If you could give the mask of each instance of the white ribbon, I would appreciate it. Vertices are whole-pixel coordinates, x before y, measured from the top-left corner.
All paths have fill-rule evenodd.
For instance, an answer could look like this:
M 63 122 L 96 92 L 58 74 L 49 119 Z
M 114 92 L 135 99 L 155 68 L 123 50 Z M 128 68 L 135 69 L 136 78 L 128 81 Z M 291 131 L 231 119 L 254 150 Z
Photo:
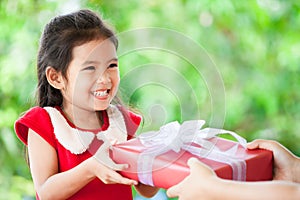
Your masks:
M 177 122 L 171 122 L 161 127 L 159 131 L 151 131 L 142 134 L 138 137 L 140 141 L 147 149 L 140 154 L 138 160 L 138 173 L 139 181 L 145 184 L 153 186 L 152 173 L 152 168 L 155 157 L 168 151 L 172 150 L 178 153 L 181 150 L 185 150 L 199 157 L 207 157 L 211 160 L 228 164 L 232 167 L 233 173 L 233 180 L 245 181 L 246 177 L 246 164 L 244 160 L 236 156 L 237 149 L 239 144 L 246 148 L 246 140 L 234 132 L 221 129 L 211 128 L 207 128 L 200 130 L 205 123 L 205 120 L 193 120 L 191 121 L 186 121 L 181 125 Z M 213 142 L 208 140 L 214 138 L 220 134 L 230 134 L 239 141 L 231 148 L 225 151 L 220 150 Z M 201 149 L 190 144 L 195 143 L 201 146 Z

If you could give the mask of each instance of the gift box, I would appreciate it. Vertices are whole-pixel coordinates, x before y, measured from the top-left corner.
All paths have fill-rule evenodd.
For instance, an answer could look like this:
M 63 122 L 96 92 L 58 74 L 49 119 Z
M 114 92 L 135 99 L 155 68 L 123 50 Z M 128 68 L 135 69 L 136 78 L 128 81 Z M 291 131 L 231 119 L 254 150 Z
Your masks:
M 129 163 L 129 168 L 124 171 L 120 172 L 125 177 L 136 180 L 145 184 L 154 186 L 166 189 L 182 181 L 185 177 L 189 175 L 189 168 L 187 165 L 187 160 L 192 157 L 196 157 L 202 162 L 211 167 L 220 178 L 243 181 L 263 181 L 272 179 L 273 159 L 271 151 L 258 149 L 256 150 L 247 150 L 245 140 L 233 132 L 220 129 L 214 129 L 210 128 L 200 129 L 205 122 L 201 120 L 189 121 L 185 122 L 181 125 L 177 122 L 173 122 L 161 127 L 159 131 L 154 131 L 145 133 L 134 139 L 112 146 L 111 157 L 116 163 Z M 237 142 L 217 137 L 218 134 L 223 134 L 226 133 L 231 134 L 238 140 Z

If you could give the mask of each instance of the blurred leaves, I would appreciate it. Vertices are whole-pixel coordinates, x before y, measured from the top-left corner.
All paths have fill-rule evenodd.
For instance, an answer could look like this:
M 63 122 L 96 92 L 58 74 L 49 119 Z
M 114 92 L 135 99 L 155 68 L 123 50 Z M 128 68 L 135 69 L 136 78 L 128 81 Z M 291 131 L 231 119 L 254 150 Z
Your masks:
M 35 63 L 38 43 L 42 28 L 53 16 L 71 11 L 80 8 L 90 8 L 99 12 L 109 23 L 113 25 L 118 33 L 142 27 L 159 27 L 177 31 L 202 46 L 215 64 L 223 79 L 226 97 L 224 104 L 226 113 L 225 117 L 224 128 L 235 131 L 249 140 L 259 138 L 276 139 L 300 156 L 299 140 L 300 120 L 300 61 L 300 3 L 296 0 L 285 1 L 281 0 L 232 1 L 214 0 L 172 0 L 168 1 L 158 0 L 148 1 L 144 0 L 112 1 L 108 0 L 72 1 L 23 0 L 15 1 L 1 0 L 0 5 L 0 99 L 0 166 L 0 193 L 7 195 L 4 199 L 22 199 L 21 194 L 33 195 L 32 185 L 28 168 L 23 159 L 23 146 L 14 134 L 13 125 L 18 116 L 34 104 L 34 93 L 36 84 Z M 121 92 L 125 95 L 130 95 L 130 102 L 138 107 L 145 114 L 145 129 L 152 129 L 148 125 L 150 120 L 154 120 L 156 125 L 166 121 L 181 120 L 182 107 L 190 113 L 190 118 L 202 118 L 208 121 L 211 117 L 211 95 L 207 88 L 205 77 L 201 77 L 189 61 L 173 53 L 154 49 L 133 52 L 120 58 L 120 64 L 121 76 L 125 78 L 131 72 L 148 66 L 150 70 L 160 66 L 170 71 L 166 74 L 160 74 L 149 71 L 145 74 L 126 80 L 126 84 Z M 126 94 L 126 88 L 135 88 L 138 80 L 143 80 L 143 76 L 153 78 L 153 82 L 163 83 L 167 80 L 170 85 L 166 86 L 162 84 L 148 84 L 138 88 L 132 93 Z

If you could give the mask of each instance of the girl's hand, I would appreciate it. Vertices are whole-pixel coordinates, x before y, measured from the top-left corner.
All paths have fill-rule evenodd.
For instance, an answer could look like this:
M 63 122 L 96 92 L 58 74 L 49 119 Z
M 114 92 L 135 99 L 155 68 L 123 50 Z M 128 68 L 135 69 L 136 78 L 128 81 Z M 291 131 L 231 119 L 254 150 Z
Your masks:
M 126 178 L 122 176 L 118 173 L 115 171 L 119 171 L 124 170 L 128 168 L 128 164 L 118 164 L 113 161 L 110 157 L 109 154 L 109 150 L 111 145 L 109 141 L 102 135 L 99 136 L 102 137 L 97 139 L 102 139 L 104 142 L 94 155 L 90 158 L 88 159 L 89 165 L 89 169 L 92 174 L 100 179 L 103 183 L 108 184 L 114 184 L 116 183 L 130 185 L 137 185 L 138 183 L 137 181 Z
M 279 143 L 275 141 L 258 139 L 259 140 L 255 140 L 247 145 L 248 149 L 255 149 L 257 148 L 269 150 L 273 152 L 274 160 L 274 175 L 273 179 L 276 180 L 285 180 L 290 181 L 299 182 L 300 178 L 296 176 L 299 165 L 299 158 L 295 157 L 289 150 Z M 298 163 L 298 168 L 297 166 Z
M 99 178 L 103 183 L 108 184 L 114 184 L 119 183 L 117 184 L 133 185 L 137 185 L 138 183 L 137 181 L 126 178 L 122 176 L 117 172 L 114 169 L 110 168 L 103 164 L 98 160 L 94 157 L 92 157 L 87 160 L 89 166 L 89 170 L 92 175 Z M 127 164 L 122 164 L 124 165 L 118 165 L 119 170 L 124 170 L 129 167 L 128 166 Z
M 199 161 L 195 158 L 190 158 L 187 163 L 190 168 L 190 175 L 188 176 L 182 181 L 178 184 L 173 186 L 167 190 L 167 195 L 170 197 L 179 197 L 180 200 L 190 200 L 199 199 L 199 197 L 203 197 L 203 199 L 211 199 L 210 194 L 212 193 L 208 192 L 212 186 L 213 187 L 214 187 L 213 183 L 217 180 L 217 178 L 214 172 L 214 171 L 204 164 Z

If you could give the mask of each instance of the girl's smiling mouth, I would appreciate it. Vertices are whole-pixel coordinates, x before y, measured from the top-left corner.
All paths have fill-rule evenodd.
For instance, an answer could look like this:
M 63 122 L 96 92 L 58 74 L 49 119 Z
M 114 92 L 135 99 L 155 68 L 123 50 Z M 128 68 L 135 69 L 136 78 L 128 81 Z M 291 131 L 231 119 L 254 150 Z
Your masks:
M 96 97 L 107 97 L 109 95 L 110 89 L 104 89 L 106 90 L 101 89 L 103 90 L 98 90 L 93 92 L 93 95 Z

